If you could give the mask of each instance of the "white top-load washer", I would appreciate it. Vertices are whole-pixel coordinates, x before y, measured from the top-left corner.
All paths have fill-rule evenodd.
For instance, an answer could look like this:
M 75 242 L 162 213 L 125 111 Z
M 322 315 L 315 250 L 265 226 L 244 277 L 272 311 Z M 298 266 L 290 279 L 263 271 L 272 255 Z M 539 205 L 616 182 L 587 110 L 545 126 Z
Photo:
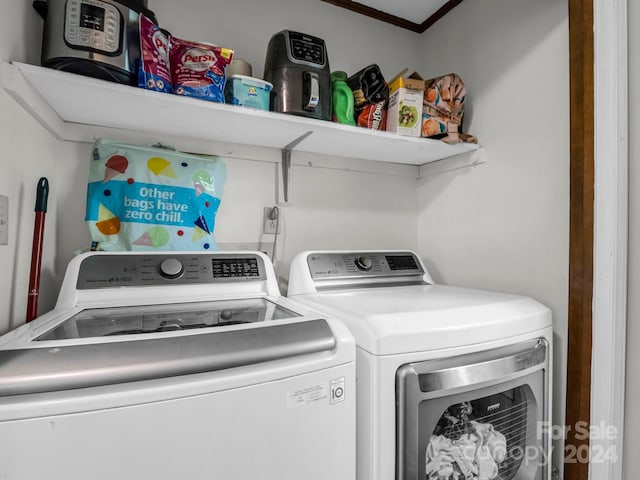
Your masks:
M 94 253 L 79 255 L 69 265 L 55 309 L 0 338 L 0 478 L 8 480 L 41 480 L 45 478 L 72 480 L 162 480 L 261 479 L 270 480 L 331 479 L 353 480 L 355 473 L 355 348 L 353 337 L 341 322 L 309 311 L 280 296 L 271 262 L 264 254 L 249 252 L 177 253 Z
M 538 480 L 550 478 L 548 424 L 551 412 L 551 361 L 552 333 L 551 314 L 548 308 L 528 297 L 435 284 L 417 255 L 409 251 L 317 251 L 301 253 L 292 260 L 287 296 L 300 305 L 343 320 L 357 340 L 357 480 L 492 479 Z

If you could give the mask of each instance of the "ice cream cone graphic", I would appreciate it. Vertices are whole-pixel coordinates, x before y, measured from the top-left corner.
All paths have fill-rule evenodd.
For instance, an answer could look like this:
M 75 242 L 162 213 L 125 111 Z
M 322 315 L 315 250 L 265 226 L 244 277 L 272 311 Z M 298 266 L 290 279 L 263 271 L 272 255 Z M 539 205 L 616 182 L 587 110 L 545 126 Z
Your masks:
M 167 244 L 169 240 L 169 233 L 165 228 L 161 227 L 152 227 L 132 243 L 135 245 L 152 247 L 157 249 Z
M 109 158 L 105 164 L 105 172 L 103 180 L 103 183 L 105 183 L 121 174 L 125 173 L 128 166 L 128 162 L 127 158 L 122 155 L 114 155 Z
M 194 223 L 194 227 L 193 231 L 192 240 L 193 242 L 197 242 L 211 233 L 205 218 L 201 215 L 202 216 L 198 217 Z
M 200 196 L 201 194 L 206 193 L 209 188 L 211 188 L 212 182 L 211 176 L 206 172 L 202 171 L 198 171 L 193 175 L 194 187 L 196 194 L 196 196 Z
M 98 220 L 95 225 L 99 232 L 105 235 L 114 235 L 120 233 L 120 222 L 119 218 L 115 215 L 108 209 L 102 204 L 99 205 Z
M 196 197 L 200 196 L 203 192 L 204 194 L 206 190 L 205 188 L 201 183 L 197 182 L 195 183 L 194 184 L 194 189 L 196 193 Z
M 153 157 L 148 160 L 147 165 L 148 169 L 153 173 L 158 176 L 164 176 L 176 179 L 178 178 L 169 161 L 163 158 L 159 157 Z
M 192 242 L 196 242 L 208 236 L 208 233 L 202 229 L 196 226 L 194 226 L 192 238 Z

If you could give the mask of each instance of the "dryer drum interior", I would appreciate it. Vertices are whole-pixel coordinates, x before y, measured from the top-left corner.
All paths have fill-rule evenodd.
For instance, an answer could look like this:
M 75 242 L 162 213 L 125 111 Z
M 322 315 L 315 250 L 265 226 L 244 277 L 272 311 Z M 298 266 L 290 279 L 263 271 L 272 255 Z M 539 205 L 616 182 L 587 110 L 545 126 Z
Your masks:
M 396 379 L 398 405 L 397 466 L 399 480 L 462 479 L 536 480 L 546 478 L 547 473 L 548 441 L 539 423 L 548 421 L 548 407 L 545 403 L 548 386 L 548 347 L 545 340 L 539 339 L 503 348 L 441 360 L 410 363 L 399 368 Z

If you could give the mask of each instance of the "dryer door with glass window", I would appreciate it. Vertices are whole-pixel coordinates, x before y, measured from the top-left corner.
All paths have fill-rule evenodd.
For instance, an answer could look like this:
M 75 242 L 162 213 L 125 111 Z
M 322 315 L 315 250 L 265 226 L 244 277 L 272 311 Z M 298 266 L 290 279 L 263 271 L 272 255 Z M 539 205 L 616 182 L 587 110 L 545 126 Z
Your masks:
M 548 343 L 540 339 L 503 348 L 450 358 L 403 365 L 398 371 L 396 379 L 397 399 L 397 480 L 463 479 L 468 480 L 498 479 L 503 480 L 542 480 L 547 478 L 548 440 L 538 427 L 541 422 L 548 422 L 548 406 L 545 401 L 548 390 Z

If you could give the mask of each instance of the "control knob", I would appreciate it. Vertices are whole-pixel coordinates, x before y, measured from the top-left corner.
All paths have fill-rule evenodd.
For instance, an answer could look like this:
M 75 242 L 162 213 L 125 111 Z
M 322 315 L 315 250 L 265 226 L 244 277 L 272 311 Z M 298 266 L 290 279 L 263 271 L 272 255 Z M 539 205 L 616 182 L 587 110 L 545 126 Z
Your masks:
M 183 274 L 184 270 L 182 263 L 178 260 L 174 258 L 169 258 L 162 261 L 159 266 L 159 271 L 160 275 L 168 279 L 175 279 L 179 277 Z
M 360 270 L 363 271 L 368 271 L 372 269 L 373 263 L 370 257 L 365 256 L 361 256 L 356 258 L 354 262 L 356 267 Z

